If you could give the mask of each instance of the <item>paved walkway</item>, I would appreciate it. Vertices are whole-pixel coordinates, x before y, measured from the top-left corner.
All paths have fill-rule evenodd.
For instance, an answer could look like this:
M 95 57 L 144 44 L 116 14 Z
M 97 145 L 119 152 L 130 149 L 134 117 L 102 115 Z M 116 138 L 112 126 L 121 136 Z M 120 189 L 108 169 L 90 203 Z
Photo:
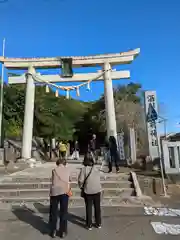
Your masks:
M 106 240 L 113 238 L 113 240 L 132 240 L 164 240 L 179 239 L 180 235 L 176 236 L 172 236 L 172 234 L 162 235 L 155 232 L 152 226 L 152 222 L 161 222 L 171 224 L 180 224 L 180 215 L 175 217 L 169 216 L 146 216 L 143 208 L 123 207 L 125 208 L 110 207 L 106 208 L 103 208 L 103 228 L 100 230 L 94 229 L 89 233 L 84 227 L 85 212 L 83 208 L 71 209 L 69 216 L 69 234 L 66 240 L 93 240 Z M 40 204 L 34 204 L 34 208 L 27 208 L 23 207 L 14 208 L 13 211 L 7 210 L 0 210 L 0 232 L 1 240 L 20 240 L 18 239 L 27 240 L 33 239 L 42 240 L 50 239 L 47 233 L 48 225 L 47 226 L 48 216 L 47 209 L 42 207 Z M 55 166 L 55 163 L 48 163 L 32 169 L 27 169 L 21 172 L 12 174 L 11 176 L 26 177 L 38 176 L 44 177 L 50 176 L 52 168 Z M 171 203 L 171 199 L 167 199 L 167 205 L 172 207 Z M 175 207 L 180 209 L 180 201 L 177 201 Z M 78 166 L 71 163 L 71 167 L 75 170 Z
M 43 177 L 47 178 L 51 176 L 52 169 L 57 165 L 53 162 L 51 163 L 39 164 L 38 163 L 36 167 L 32 168 L 20 169 L 22 170 L 16 171 L 14 172 L 9 175 L 7 174 L 3 176 L 3 173 L 1 176 L 0 180 L 12 178 L 17 177 L 21 177 L 19 178 L 26 176 L 28 179 L 29 177 L 31 178 L 35 177 L 42 178 L 40 177 L 45 178 Z M 78 166 L 74 164 L 70 164 L 70 168 L 73 170 L 75 170 L 77 167 Z
M 85 240 L 83 239 L 90 240 L 107 240 L 111 239 L 116 240 L 153 240 L 164 240 L 179 239 L 180 235 L 176 236 L 168 235 L 161 235 L 156 233 L 151 225 L 151 221 L 160 221 L 177 224 L 180 223 L 179 217 L 168 217 L 146 216 L 144 214 L 144 209 L 138 208 L 103 208 L 103 228 L 100 230 L 94 229 L 89 233 L 84 227 L 84 209 L 79 209 L 71 210 L 69 218 L 69 233 L 66 239 L 69 240 Z M 1 240 L 20 240 L 18 239 L 27 240 L 43 240 L 50 239 L 47 233 L 47 227 L 48 214 L 45 212 L 38 212 L 38 205 L 37 208 L 37 212 L 35 213 L 25 209 L 21 210 L 16 208 L 13 212 L 7 211 L 1 211 L 0 216 L 0 230 Z

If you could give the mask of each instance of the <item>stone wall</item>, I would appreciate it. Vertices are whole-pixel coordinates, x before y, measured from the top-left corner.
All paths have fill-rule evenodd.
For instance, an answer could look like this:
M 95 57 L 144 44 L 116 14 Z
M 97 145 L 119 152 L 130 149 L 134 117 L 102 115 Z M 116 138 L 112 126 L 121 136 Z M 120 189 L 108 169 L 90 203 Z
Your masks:
M 144 176 L 137 175 L 137 176 L 141 190 L 144 195 L 153 196 L 151 195 L 156 195 L 158 196 L 163 195 L 163 190 L 162 179 L 160 178 L 156 178 L 152 177 Z M 166 184 L 166 189 L 167 187 L 167 182 Z

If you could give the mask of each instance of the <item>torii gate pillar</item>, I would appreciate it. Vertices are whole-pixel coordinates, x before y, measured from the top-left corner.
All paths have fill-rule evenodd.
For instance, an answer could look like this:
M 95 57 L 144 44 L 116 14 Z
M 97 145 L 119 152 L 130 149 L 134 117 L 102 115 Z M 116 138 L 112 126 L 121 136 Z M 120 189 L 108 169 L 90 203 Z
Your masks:
M 104 90 L 105 104 L 106 118 L 106 122 L 107 134 L 108 138 L 111 136 L 115 136 L 113 137 L 117 138 L 116 119 L 114 102 L 113 87 L 111 75 L 111 71 L 107 71 L 112 68 L 109 62 L 105 62 L 104 65 L 104 71 L 105 69 L 104 78 Z
M 23 130 L 22 149 L 21 157 L 26 160 L 31 159 L 32 142 L 33 132 L 33 128 L 34 112 L 34 108 L 35 90 L 35 86 L 33 78 L 31 75 L 31 74 L 35 74 L 35 70 L 33 67 L 29 67 L 28 70 L 29 75 L 26 76 L 26 89 L 25 106 L 24 119 Z

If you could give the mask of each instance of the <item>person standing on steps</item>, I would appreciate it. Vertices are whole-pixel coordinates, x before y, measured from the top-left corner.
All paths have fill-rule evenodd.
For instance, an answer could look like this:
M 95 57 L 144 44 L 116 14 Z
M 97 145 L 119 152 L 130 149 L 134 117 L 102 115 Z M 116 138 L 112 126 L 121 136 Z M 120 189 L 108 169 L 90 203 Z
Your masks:
M 93 133 L 92 138 L 89 143 L 88 149 L 91 153 L 95 164 L 96 162 L 96 165 L 98 161 L 98 157 L 96 147 L 96 135 L 94 134 Z
M 69 140 L 70 148 L 70 156 L 72 156 L 74 151 L 74 145 L 72 140 Z
M 85 201 L 86 211 L 86 226 L 88 230 L 92 230 L 92 206 L 94 206 L 95 218 L 95 224 L 96 228 L 101 228 L 101 209 L 100 205 L 101 199 L 101 190 L 100 175 L 100 171 L 94 165 L 94 161 L 90 152 L 89 152 L 85 155 L 83 164 L 84 166 L 81 170 L 78 179 L 78 183 L 81 190 L 81 197 L 83 197 Z
M 68 206 L 68 202 L 71 191 L 70 186 L 70 172 L 67 166 L 66 167 L 66 163 L 65 159 L 60 158 L 62 159 L 57 160 L 56 164 L 57 166 L 56 168 L 52 170 L 52 181 L 50 189 L 50 207 L 49 216 L 50 234 L 52 238 L 55 238 L 56 236 L 57 219 L 59 215 L 60 217 L 60 222 L 59 233 L 61 238 L 65 237 L 67 234 L 67 224 Z M 58 207 L 60 203 L 60 212 L 58 211 Z
M 75 141 L 74 146 L 74 150 L 72 156 L 73 159 L 78 160 L 79 160 L 79 145 L 78 141 Z
M 116 140 L 114 136 L 110 136 L 109 139 L 109 148 L 110 152 L 109 167 L 109 173 L 113 172 L 112 171 L 112 166 L 114 162 L 115 164 L 117 174 L 118 173 L 120 172 L 119 165 L 119 160 L 120 162 L 119 155 L 117 147 L 117 143 Z
M 59 144 L 59 157 L 63 159 L 66 158 L 67 147 L 64 141 L 61 141 Z

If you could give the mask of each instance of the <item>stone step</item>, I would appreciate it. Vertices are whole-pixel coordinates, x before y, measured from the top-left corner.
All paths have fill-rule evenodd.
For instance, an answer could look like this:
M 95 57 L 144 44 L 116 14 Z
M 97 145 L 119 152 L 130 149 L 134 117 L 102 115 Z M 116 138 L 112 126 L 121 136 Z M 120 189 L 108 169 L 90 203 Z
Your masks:
M 0 197 L 3 198 L 19 196 L 20 197 L 23 199 L 28 197 L 32 198 L 35 197 L 48 197 L 49 195 L 49 188 L 45 189 L 8 189 L 0 190 Z M 102 190 L 102 197 L 108 197 L 106 196 L 113 197 L 118 197 L 116 196 L 123 197 L 121 196 L 125 197 L 135 195 L 134 193 L 134 189 L 132 188 L 106 188 Z M 76 197 L 80 197 L 80 189 L 78 188 L 72 188 L 73 196 Z
M 17 176 L 13 175 L 4 177 L 0 182 L 2 183 L 6 183 L 11 182 L 15 183 L 19 182 L 24 183 L 29 183 L 36 182 L 34 183 L 49 182 L 51 178 L 51 177 L 42 176 L 37 174 L 37 176 L 33 176 L 29 175 L 25 176 L 27 175 Z M 101 176 L 101 181 L 126 181 L 131 180 L 130 174 L 122 173 L 117 174 L 115 173 L 108 174 L 106 173 L 102 173 Z M 71 180 L 73 181 L 77 181 L 78 179 L 78 174 L 77 172 L 73 172 L 75 173 L 71 174 Z
M 41 183 L 33 182 L 24 182 L 26 183 L 20 182 L 12 182 L 0 183 L 0 189 L 20 189 L 41 189 L 50 188 L 50 181 L 46 182 L 39 182 Z M 102 187 L 103 188 L 129 188 L 133 187 L 131 182 L 127 180 L 122 180 L 118 181 L 101 181 Z M 73 181 L 72 183 L 71 181 L 71 187 L 74 188 L 78 188 L 78 184 L 77 181 Z
M 47 211 L 48 213 L 49 209 L 49 197 L 30 197 L 22 198 L 18 196 L 19 197 L 12 197 L 4 198 L 0 198 L 0 209 L 10 208 L 13 207 L 18 207 L 16 208 L 23 206 L 24 204 L 28 206 L 29 205 L 40 204 L 43 209 L 44 207 Z M 139 199 L 139 198 L 134 196 L 128 197 L 121 197 L 117 196 L 119 197 L 106 197 L 102 198 L 101 205 L 104 206 L 140 206 L 144 205 L 144 203 L 143 199 Z M 79 197 L 74 197 L 74 196 L 69 199 L 69 206 L 70 208 L 79 207 L 84 207 L 84 199 Z

